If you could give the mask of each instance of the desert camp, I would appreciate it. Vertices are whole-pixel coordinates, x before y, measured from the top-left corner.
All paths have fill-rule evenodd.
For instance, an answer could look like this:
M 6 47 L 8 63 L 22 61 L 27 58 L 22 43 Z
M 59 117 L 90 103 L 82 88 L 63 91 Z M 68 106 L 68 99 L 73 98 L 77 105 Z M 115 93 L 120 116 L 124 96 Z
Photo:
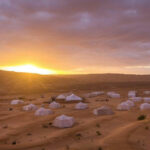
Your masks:
M 0 0 L 0 150 L 150 150 L 150 0 Z

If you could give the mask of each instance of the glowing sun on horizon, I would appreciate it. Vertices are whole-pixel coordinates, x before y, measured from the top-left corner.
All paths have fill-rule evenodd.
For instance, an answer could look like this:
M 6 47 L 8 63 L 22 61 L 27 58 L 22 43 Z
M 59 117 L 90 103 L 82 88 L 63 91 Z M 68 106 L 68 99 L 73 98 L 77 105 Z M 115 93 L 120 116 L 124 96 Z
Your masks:
M 0 69 L 7 71 L 21 72 L 30 73 L 34 73 L 44 75 L 52 74 L 56 74 L 56 72 L 52 70 L 41 68 L 31 64 L 27 64 L 27 65 L 13 66 L 7 67 L 3 67 Z

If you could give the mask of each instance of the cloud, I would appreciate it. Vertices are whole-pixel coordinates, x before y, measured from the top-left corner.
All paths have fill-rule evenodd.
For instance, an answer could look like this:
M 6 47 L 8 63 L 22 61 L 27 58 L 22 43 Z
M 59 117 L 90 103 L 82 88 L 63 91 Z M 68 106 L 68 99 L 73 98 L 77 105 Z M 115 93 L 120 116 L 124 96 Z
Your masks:
M 75 68 L 82 68 L 83 71 L 90 67 L 103 66 L 112 68 L 117 67 L 118 70 L 122 71 L 121 68 L 127 66 L 147 66 L 150 55 L 150 41 L 149 43 L 150 35 L 149 29 L 150 23 L 150 12 L 149 14 L 150 1 L 148 0 L 96 0 L 40 0 L 37 1 L 33 0 L 0 0 L 0 51 L 0 59 L 3 60 L 3 64 L 8 63 L 21 63 L 30 61 L 34 63 L 39 63 L 44 66 L 64 70 Z M 19 60 L 22 56 L 22 61 Z

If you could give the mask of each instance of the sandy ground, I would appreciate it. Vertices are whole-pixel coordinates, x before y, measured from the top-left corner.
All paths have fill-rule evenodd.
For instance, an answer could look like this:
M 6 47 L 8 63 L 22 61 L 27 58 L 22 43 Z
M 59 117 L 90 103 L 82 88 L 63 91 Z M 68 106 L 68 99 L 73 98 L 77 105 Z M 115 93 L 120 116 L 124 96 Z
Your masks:
M 39 107 L 44 103 L 46 108 L 48 108 L 49 103 L 45 103 L 50 100 L 49 99 L 52 93 L 44 95 L 44 98 L 40 98 L 40 95 L 33 95 L 25 96 L 25 104 L 18 105 L 14 106 L 10 105 L 10 101 L 16 96 L 1 96 L 0 99 L 0 150 L 150 150 L 150 116 L 149 118 L 150 111 L 140 111 L 139 108 L 140 103 L 136 103 L 136 106 L 129 111 L 117 111 L 116 108 L 117 104 L 127 99 L 127 91 L 121 90 L 117 91 L 123 96 L 119 99 L 113 99 L 109 98 L 109 102 L 103 101 L 108 97 L 105 95 L 86 99 L 85 102 L 89 104 L 89 108 L 85 110 L 74 110 L 75 103 L 60 103 L 64 107 L 57 109 L 53 109 L 54 114 L 42 117 L 38 117 L 34 116 L 34 111 L 26 112 L 22 110 L 22 106 L 30 103 L 34 103 Z M 60 129 L 53 127 L 51 124 L 55 117 L 59 116 L 59 115 L 63 114 L 74 117 L 76 121 L 75 125 L 72 128 Z M 97 108 L 104 105 L 107 105 L 111 107 L 115 113 L 114 115 L 104 116 L 97 116 L 93 115 L 93 109 Z M 142 114 L 148 115 L 146 119 L 138 122 L 137 117 Z M 77 92 L 78 96 L 84 94 L 88 91 Z M 9 110 L 9 108 L 13 108 L 13 110 Z

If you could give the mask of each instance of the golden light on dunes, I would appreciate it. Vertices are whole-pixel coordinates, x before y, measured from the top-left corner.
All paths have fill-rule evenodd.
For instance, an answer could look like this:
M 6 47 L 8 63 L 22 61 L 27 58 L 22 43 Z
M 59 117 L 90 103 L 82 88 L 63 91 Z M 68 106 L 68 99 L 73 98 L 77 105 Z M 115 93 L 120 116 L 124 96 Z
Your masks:
M 7 67 L 3 67 L 0 69 L 7 71 L 23 72 L 28 73 L 35 73 L 43 75 L 54 74 L 56 74 L 56 71 L 51 70 L 47 69 L 44 69 L 31 64 L 27 64 L 27 65 L 13 66 Z

